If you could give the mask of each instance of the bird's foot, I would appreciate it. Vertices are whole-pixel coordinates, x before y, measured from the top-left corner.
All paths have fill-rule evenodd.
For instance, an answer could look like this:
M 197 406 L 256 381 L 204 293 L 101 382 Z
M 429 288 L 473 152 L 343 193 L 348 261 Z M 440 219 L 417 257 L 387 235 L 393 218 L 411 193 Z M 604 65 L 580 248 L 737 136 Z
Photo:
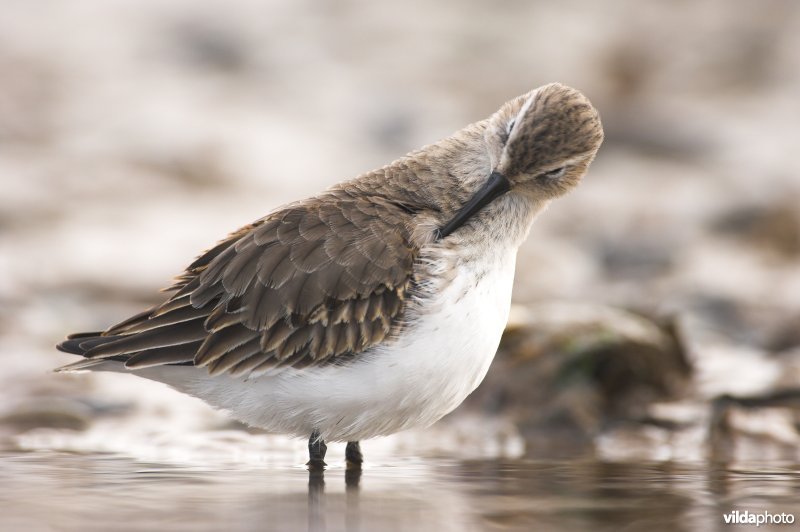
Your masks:
M 315 459 L 311 458 L 306 464 L 309 471 L 324 471 L 327 465 L 325 461 L 321 459 Z
M 318 431 L 313 431 L 309 439 L 308 447 L 309 451 L 309 460 L 306 465 L 310 471 L 317 471 L 324 470 L 327 464 L 323 461 L 327 450 L 326 443 L 322 440 Z
M 346 466 L 348 470 L 357 470 L 361 469 L 363 461 L 363 455 L 361 451 L 359 442 L 348 442 L 345 450 Z

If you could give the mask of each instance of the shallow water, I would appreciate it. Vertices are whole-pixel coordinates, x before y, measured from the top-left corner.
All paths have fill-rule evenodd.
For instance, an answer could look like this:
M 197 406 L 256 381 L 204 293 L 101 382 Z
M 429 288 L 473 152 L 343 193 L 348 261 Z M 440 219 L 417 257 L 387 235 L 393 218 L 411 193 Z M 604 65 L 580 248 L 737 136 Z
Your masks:
M 711 468 L 703 464 L 626 464 L 585 461 L 566 462 L 423 459 L 399 459 L 392 463 L 368 466 L 359 477 L 333 464 L 322 478 L 312 476 L 301 466 L 271 467 L 236 464 L 210 467 L 137 461 L 123 456 L 42 451 L 23 453 L 7 453 L 0 456 L 0 530 L 480 530 L 511 529 L 562 530 L 724 530 L 723 514 L 732 510 L 800 514 L 800 468 L 793 464 L 755 465 Z M 784 530 L 793 526 L 773 525 Z

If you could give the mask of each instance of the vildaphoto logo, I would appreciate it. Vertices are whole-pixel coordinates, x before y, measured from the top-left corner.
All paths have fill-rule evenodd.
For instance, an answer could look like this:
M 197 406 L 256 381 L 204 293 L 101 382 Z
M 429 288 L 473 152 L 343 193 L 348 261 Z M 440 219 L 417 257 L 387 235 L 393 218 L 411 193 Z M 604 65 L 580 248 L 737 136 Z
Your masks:
M 751 512 L 747 510 L 743 511 L 735 510 L 723 515 L 725 524 L 746 524 L 759 526 L 769 524 L 792 524 L 796 521 L 794 515 L 790 513 L 771 513 L 767 511 L 756 513 Z

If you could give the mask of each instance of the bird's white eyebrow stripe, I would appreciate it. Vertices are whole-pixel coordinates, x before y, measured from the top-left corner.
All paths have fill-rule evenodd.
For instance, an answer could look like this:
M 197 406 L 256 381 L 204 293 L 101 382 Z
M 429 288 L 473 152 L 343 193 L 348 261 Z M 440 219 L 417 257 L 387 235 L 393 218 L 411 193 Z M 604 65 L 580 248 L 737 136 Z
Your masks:
M 570 158 L 564 161 L 563 160 L 562 166 L 570 166 L 582 161 L 586 159 L 586 154 L 581 154 L 583 155 L 578 155 Z
M 516 116 L 509 123 L 513 122 L 514 124 L 519 123 L 521 117 L 525 114 L 532 104 L 536 97 L 538 93 L 538 88 L 526 101 Z M 511 133 L 513 134 L 513 130 Z

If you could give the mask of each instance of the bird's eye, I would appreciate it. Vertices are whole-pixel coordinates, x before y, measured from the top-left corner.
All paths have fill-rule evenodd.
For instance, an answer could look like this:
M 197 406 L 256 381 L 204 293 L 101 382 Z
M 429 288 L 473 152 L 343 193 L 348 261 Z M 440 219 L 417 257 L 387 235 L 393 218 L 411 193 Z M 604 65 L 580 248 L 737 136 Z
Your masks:
M 562 167 L 540 174 L 540 177 L 547 179 L 556 179 L 562 177 L 566 171 L 566 167 Z

